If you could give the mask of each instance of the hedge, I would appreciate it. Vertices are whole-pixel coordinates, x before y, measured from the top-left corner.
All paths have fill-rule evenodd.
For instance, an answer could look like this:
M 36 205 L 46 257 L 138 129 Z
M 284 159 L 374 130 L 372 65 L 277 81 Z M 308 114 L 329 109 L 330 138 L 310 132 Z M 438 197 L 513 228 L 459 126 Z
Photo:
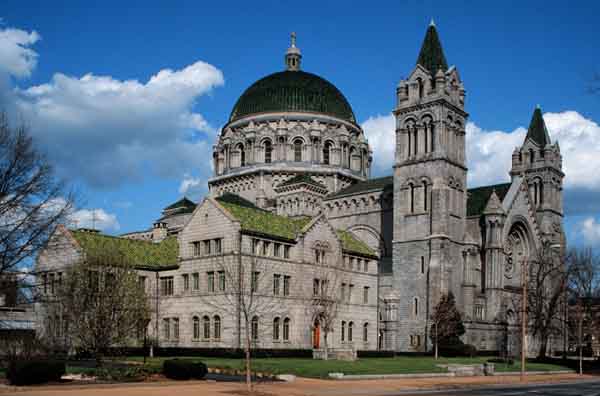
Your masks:
M 183 356 L 214 357 L 240 359 L 245 357 L 245 353 L 243 349 L 231 348 L 194 348 L 172 347 L 155 347 L 153 351 L 155 357 L 170 357 Z M 312 358 L 313 354 L 312 349 L 253 349 L 250 354 L 254 358 Z M 141 356 L 148 354 L 148 350 L 138 346 L 138 348 L 112 348 L 105 354 L 108 356 Z
M 28 360 L 26 361 L 13 361 L 9 362 L 7 373 L 7 378 L 10 384 L 15 385 L 24 385 L 39 384 L 54 381 L 59 381 L 66 371 L 65 362 L 63 361 L 49 360 Z
M 203 379 L 207 373 L 207 367 L 204 363 L 195 361 L 174 359 L 170 359 L 163 362 L 163 374 L 168 378 L 178 380 Z

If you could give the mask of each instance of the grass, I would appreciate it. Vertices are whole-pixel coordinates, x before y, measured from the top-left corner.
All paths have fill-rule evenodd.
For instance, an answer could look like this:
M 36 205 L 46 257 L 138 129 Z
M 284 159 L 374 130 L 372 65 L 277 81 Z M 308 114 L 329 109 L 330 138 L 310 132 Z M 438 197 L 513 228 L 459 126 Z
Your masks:
M 436 367 L 440 364 L 480 364 L 486 362 L 490 357 L 460 358 L 440 358 L 436 361 L 433 357 L 416 357 L 401 356 L 392 358 L 363 358 L 353 362 L 331 360 L 326 361 L 303 358 L 262 358 L 252 359 L 253 371 L 277 374 L 293 374 L 304 377 L 319 378 L 326 378 L 329 372 L 341 372 L 348 375 L 353 374 L 399 374 L 432 373 L 446 372 L 446 368 Z M 241 359 L 190 357 L 178 357 L 182 359 L 191 359 L 204 361 L 210 368 L 222 368 L 242 370 L 245 362 Z M 556 364 L 536 363 L 532 362 L 527 364 L 527 371 L 542 371 L 565 370 L 564 366 Z M 520 361 L 512 365 L 497 363 L 495 365 L 496 371 L 507 372 L 520 371 Z M 153 371 L 159 371 L 163 361 L 168 358 L 148 358 L 146 366 Z M 139 362 L 143 361 L 143 357 L 132 357 L 127 360 Z

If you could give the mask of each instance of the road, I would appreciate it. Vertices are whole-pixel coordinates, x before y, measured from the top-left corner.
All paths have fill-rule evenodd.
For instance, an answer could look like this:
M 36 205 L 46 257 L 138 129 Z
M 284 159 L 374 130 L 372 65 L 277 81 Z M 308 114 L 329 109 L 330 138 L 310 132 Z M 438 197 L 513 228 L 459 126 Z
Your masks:
M 600 396 L 600 380 L 594 380 L 592 381 L 584 381 L 572 383 L 550 384 L 512 385 L 509 386 L 505 385 L 500 386 L 496 385 L 483 387 L 472 389 L 461 389 L 449 390 L 409 392 L 396 393 L 395 395 L 409 396 L 509 396 L 532 396 L 536 395 L 541 396 Z

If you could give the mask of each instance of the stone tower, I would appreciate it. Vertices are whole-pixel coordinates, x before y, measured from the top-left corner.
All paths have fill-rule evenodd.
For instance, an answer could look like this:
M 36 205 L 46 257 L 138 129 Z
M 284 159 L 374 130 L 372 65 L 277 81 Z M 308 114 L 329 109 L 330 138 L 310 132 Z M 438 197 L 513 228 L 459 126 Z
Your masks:
M 537 106 L 533 114 L 523 145 L 514 150 L 512 158 L 512 166 L 510 174 L 513 180 L 518 177 L 525 178 L 528 184 L 531 202 L 535 205 L 536 219 L 543 234 L 543 238 L 551 243 L 563 243 L 562 220 L 563 215 L 562 186 L 564 175 L 562 171 L 562 158 L 558 142 L 552 144 L 543 117 L 541 108 Z
M 433 20 L 427 30 L 415 67 L 407 79 L 401 81 L 397 89 L 397 104 L 394 112 L 396 119 L 396 143 L 394 173 L 393 283 L 398 299 L 396 351 L 423 351 L 427 349 L 429 324 L 428 320 L 441 295 L 451 291 L 457 296 L 460 290 L 451 290 L 452 285 L 460 284 L 461 246 L 464 238 L 466 205 L 465 125 L 468 115 L 464 110 L 465 91 L 456 67 L 448 67 Z

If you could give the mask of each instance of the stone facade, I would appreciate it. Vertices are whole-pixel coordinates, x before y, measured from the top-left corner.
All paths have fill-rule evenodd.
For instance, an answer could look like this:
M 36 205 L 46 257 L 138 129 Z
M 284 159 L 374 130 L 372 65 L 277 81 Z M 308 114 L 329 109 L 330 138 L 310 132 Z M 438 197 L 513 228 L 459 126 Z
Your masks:
M 396 88 L 395 160 L 391 177 L 370 178 L 372 154 L 363 132 L 343 95 L 331 84 L 317 76 L 300 71 L 301 53 L 294 43 L 286 55 L 286 71 L 262 78 L 241 96 L 214 147 L 214 175 L 208 182 L 210 194 L 196 205 L 186 198 L 166 208 L 152 229 L 122 236 L 146 245 L 177 237 L 177 263 L 139 271 L 154 307 L 150 333 L 163 346 L 204 347 L 240 347 L 245 333 L 242 304 L 232 299 L 236 290 L 249 294 L 241 285 L 252 281 L 253 272 L 259 273 L 267 308 L 255 310 L 256 326 L 250 321 L 258 348 L 323 348 L 324 334 L 318 312 L 324 288 L 332 287 L 337 309 L 327 345 L 340 351 L 384 349 L 405 352 L 430 351 L 429 333 L 431 312 L 443 294 L 453 292 L 467 328 L 464 340 L 486 351 L 516 347 L 514 299 L 519 295 L 521 266 L 548 244 L 565 246 L 562 219 L 562 161 L 558 144 L 551 142 L 539 108 L 535 112 L 524 143 L 513 152 L 509 183 L 467 189 L 465 88 L 457 67 L 447 65 L 435 26 L 429 26 L 415 69 Z M 38 260 L 39 273 L 53 272 L 71 263 L 83 248 L 62 228 L 49 250 L 67 244 L 60 252 L 43 251 Z

